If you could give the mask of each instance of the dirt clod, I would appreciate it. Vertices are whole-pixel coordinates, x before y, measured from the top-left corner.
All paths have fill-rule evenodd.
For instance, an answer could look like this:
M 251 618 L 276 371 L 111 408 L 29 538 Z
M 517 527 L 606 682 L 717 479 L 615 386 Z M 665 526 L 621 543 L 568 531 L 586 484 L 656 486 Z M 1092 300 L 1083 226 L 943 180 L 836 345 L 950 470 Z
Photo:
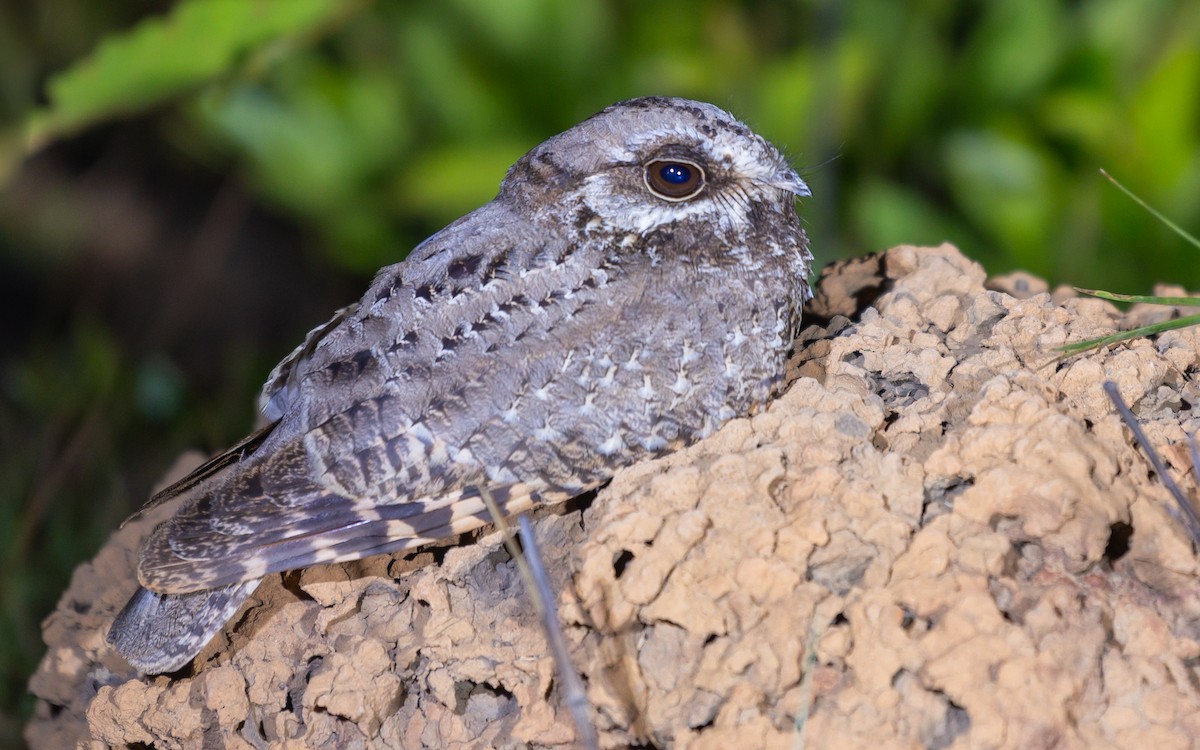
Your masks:
M 1191 747 L 1200 733 L 1200 566 L 1188 536 L 1167 512 L 1170 501 L 1101 391 L 1103 380 L 1114 381 L 1187 490 L 1185 432 L 1200 428 L 1199 329 L 1178 330 L 1056 363 L 1054 347 L 1127 327 L 1128 319 L 1107 302 L 1077 298 L 1024 275 L 988 283 L 981 267 L 947 247 L 905 247 L 828 269 L 786 393 L 763 413 L 734 423 L 686 451 L 623 471 L 583 509 L 540 512 L 536 525 L 576 665 L 583 674 L 603 746 L 792 747 L 802 731 L 808 747 L 995 748 Z M 433 747 L 566 746 L 575 736 L 535 614 L 497 534 L 448 541 L 438 555 L 426 552 L 304 571 L 297 579 L 270 578 L 190 668 L 172 676 L 138 677 L 103 641 L 108 625 L 134 587 L 134 550 L 161 513 L 118 531 L 92 562 L 82 565 L 44 629 L 48 652 L 29 685 L 39 704 L 25 735 L 33 747 L 145 743 L 161 747 Z M 1132 311 L 1139 324 L 1171 311 L 1142 307 Z

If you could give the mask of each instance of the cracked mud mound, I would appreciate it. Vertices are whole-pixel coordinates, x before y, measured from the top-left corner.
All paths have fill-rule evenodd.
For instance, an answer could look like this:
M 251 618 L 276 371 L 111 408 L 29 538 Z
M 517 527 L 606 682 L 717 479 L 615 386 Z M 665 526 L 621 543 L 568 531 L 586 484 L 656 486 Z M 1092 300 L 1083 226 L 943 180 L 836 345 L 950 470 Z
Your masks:
M 593 498 L 538 514 L 536 526 L 576 664 L 583 675 L 603 746 L 792 748 L 801 731 L 808 748 L 1188 748 L 1200 734 L 1200 592 L 1197 558 L 1182 528 L 1167 513 L 1170 502 L 1100 388 L 1113 379 L 1188 492 L 1186 431 L 1198 429 L 1198 330 L 1189 328 L 1056 363 L 1055 346 L 1170 316 L 1170 309 L 1137 307 L 1124 315 L 1106 302 L 1047 292 L 1044 282 L 1021 274 L 987 281 L 982 268 L 947 248 L 901 248 L 825 270 L 787 392 L 761 415 L 736 421 L 689 450 L 623 472 Z M 35 748 L 137 744 L 165 747 L 555 747 L 571 745 L 574 734 L 534 612 L 498 535 L 488 533 L 401 555 L 271 577 L 189 668 L 173 675 L 140 678 L 103 642 L 108 625 L 134 587 L 134 550 L 162 513 L 117 532 L 91 563 L 82 565 L 44 630 L 49 652 L 29 686 L 39 700 L 26 737 Z

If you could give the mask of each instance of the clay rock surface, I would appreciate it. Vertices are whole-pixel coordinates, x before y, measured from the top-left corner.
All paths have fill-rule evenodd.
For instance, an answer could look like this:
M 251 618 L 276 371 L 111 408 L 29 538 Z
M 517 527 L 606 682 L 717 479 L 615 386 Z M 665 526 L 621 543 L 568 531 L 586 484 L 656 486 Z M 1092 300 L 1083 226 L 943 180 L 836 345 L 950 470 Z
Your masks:
M 762 414 L 734 422 L 693 448 L 622 472 L 602 492 L 539 514 L 535 527 L 604 747 L 792 748 L 801 734 L 807 748 L 1188 748 L 1200 737 L 1200 600 L 1197 557 L 1184 530 L 1169 514 L 1170 500 L 1100 389 L 1112 379 L 1188 491 L 1185 432 L 1198 428 L 1198 329 L 1182 329 L 1059 362 L 1054 347 L 1171 315 L 1169 308 L 1136 308 L 1126 315 L 1102 301 L 1046 292 L 1044 283 L 1023 275 L 988 282 L 981 267 L 947 247 L 903 247 L 825 270 L 787 392 Z M 107 627 L 134 587 L 135 549 L 162 513 L 118 531 L 92 562 L 83 565 L 44 628 L 48 652 L 29 686 L 39 700 L 26 737 L 36 749 L 74 746 L 443 748 L 569 746 L 575 735 L 536 616 L 497 533 L 455 539 L 423 551 L 271 577 L 189 668 L 169 676 L 140 677 L 104 644 Z

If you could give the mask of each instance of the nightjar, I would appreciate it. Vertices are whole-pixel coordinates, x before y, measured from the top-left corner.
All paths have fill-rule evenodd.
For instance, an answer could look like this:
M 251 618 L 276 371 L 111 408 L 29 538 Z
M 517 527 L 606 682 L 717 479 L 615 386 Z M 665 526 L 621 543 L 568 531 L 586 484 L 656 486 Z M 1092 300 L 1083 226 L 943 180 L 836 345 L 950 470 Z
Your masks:
M 480 491 L 489 491 L 506 514 L 567 499 L 603 484 L 621 467 L 678 449 L 765 405 L 781 386 L 786 359 L 799 325 L 811 258 L 793 203 L 809 189 L 772 145 L 713 104 L 652 96 L 618 103 L 534 148 L 509 169 L 495 200 L 449 225 L 417 247 L 406 260 L 381 270 L 364 296 L 317 329 L 271 373 L 259 402 L 267 425 L 152 499 L 150 505 L 182 496 L 179 510 L 146 539 L 138 563 L 139 588 L 115 621 L 107 638 L 131 664 L 145 673 L 173 672 L 193 658 L 268 573 L 407 549 L 489 523 Z

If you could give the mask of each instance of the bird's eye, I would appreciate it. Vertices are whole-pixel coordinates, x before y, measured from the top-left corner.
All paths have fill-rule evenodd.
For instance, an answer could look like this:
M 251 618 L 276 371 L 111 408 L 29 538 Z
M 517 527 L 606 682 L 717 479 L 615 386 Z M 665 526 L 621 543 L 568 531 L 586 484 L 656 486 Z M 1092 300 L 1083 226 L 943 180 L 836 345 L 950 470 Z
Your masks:
M 650 191 L 659 197 L 671 201 L 683 201 L 692 198 L 702 190 L 705 180 L 705 174 L 700 166 L 692 162 L 677 160 L 656 160 L 648 163 L 645 168 L 645 182 Z

